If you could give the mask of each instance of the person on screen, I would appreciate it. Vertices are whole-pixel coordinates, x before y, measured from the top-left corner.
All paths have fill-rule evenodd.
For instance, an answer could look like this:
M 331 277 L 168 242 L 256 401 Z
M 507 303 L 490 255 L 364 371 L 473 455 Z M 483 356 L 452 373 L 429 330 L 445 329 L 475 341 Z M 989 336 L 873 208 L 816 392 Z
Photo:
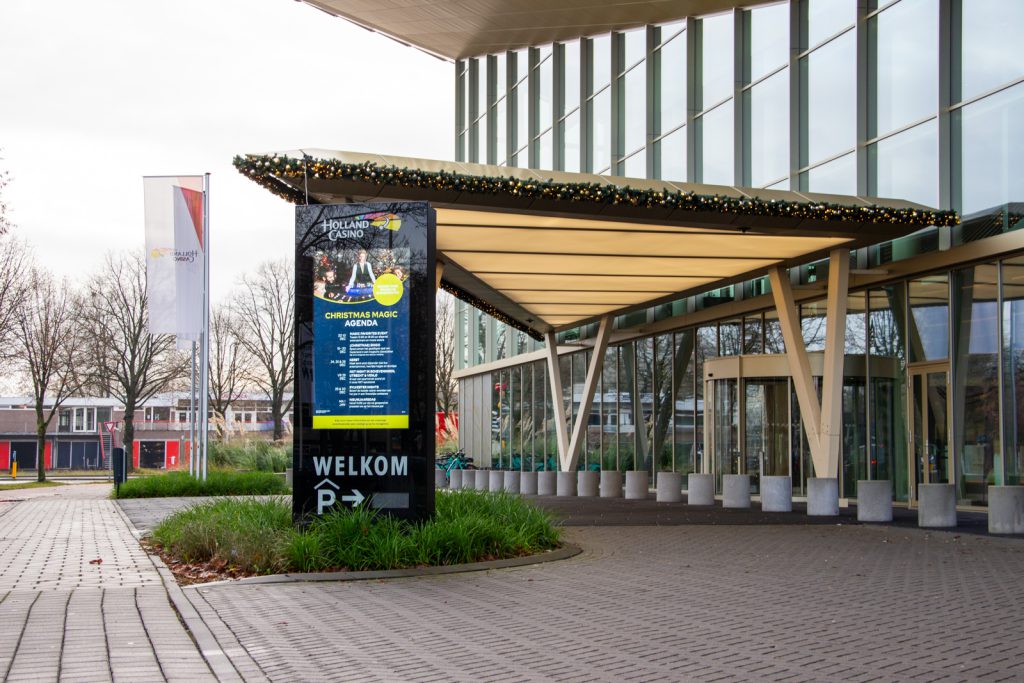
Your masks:
M 367 260 L 368 255 L 365 249 L 358 252 L 358 260 L 353 266 L 352 272 L 347 287 L 346 292 L 354 287 L 367 287 L 372 286 L 375 282 L 375 276 L 371 267 Z
M 339 300 L 344 294 L 341 284 L 336 281 L 336 273 L 333 269 L 327 271 L 325 274 L 324 298 L 331 300 Z

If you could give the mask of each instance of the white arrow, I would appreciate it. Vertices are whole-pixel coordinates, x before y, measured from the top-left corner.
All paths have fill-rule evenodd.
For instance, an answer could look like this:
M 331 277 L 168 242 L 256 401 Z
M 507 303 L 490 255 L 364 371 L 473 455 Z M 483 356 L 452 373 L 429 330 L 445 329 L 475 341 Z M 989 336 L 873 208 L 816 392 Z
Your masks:
M 326 478 L 323 480 L 314 487 L 315 489 L 319 489 L 325 485 L 330 485 L 336 490 L 341 488 L 332 481 Z
M 359 506 L 363 501 L 365 497 L 357 490 L 353 490 L 352 493 L 354 495 L 342 495 L 341 498 L 343 502 L 351 502 L 355 506 Z

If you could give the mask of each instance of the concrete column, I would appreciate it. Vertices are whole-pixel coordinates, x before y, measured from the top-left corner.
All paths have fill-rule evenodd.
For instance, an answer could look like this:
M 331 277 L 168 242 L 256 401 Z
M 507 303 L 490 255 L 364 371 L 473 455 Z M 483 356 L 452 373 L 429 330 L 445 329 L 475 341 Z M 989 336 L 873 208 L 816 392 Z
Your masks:
M 294 480 L 293 472 L 293 468 L 286 468 L 285 473 L 285 483 L 289 486 L 293 486 Z
M 577 472 L 561 472 L 557 472 L 556 495 L 560 497 L 573 497 L 577 495 Z
M 600 472 L 596 471 L 584 470 L 577 472 L 577 495 L 580 497 L 597 497 L 599 493 Z
M 623 496 L 623 477 L 622 473 L 616 470 L 606 470 L 600 472 L 600 497 L 605 498 L 618 498 Z
M 891 522 L 893 518 L 893 489 L 891 480 L 858 480 L 857 485 L 857 520 L 863 522 Z
M 517 494 L 520 492 L 520 480 L 521 473 L 518 471 L 504 471 L 503 486 L 505 492 Z
M 648 473 L 645 469 L 644 471 L 627 471 L 625 474 L 625 499 L 646 499 L 648 495 L 649 483 L 649 477 Z
M 444 489 L 448 487 L 448 479 L 444 470 L 436 468 L 434 469 L 435 481 L 435 488 L 440 489 Z
M 807 478 L 807 516 L 839 516 L 838 478 Z
M 706 506 L 714 506 L 714 475 L 706 473 L 688 473 L 687 505 Z
M 453 490 L 458 490 L 464 488 L 463 478 L 464 470 L 454 469 L 449 474 L 449 487 Z
M 988 486 L 988 505 L 989 509 L 988 528 L 990 534 L 1024 534 L 1024 486 Z
M 727 474 L 723 476 L 723 508 L 751 508 L 750 485 L 750 478 L 748 474 Z
M 538 489 L 538 473 L 531 471 L 529 472 L 522 472 L 520 480 L 520 493 L 523 495 L 537 495 Z
M 656 475 L 656 502 L 682 502 L 682 474 L 674 472 L 658 472 Z
M 487 491 L 489 482 L 489 471 L 485 470 L 475 470 L 475 488 L 479 491 Z
M 947 528 L 956 527 L 957 523 L 956 506 L 956 492 L 953 484 L 918 484 L 918 526 L 924 528 Z
M 491 470 L 489 473 L 488 485 L 487 486 L 489 491 L 494 492 L 501 491 L 504 486 L 504 472 L 501 470 Z
M 556 494 L 556 478 L 557 472 L 553 470 L 537 471 L 537 496 L 552 496 Z
M 765 512 L 792 512 L 792 480 L 790 476 L 761 476 L 760 483 L 761 509 Z

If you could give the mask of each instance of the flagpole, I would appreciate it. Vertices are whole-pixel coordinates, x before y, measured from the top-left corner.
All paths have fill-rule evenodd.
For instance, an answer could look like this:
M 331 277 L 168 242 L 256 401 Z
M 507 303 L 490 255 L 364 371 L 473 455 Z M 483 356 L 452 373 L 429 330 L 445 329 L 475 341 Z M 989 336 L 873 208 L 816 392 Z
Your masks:
M 205 173 L 204 178 L 203 226 L 204 236 L 204 276 L 203 299 L 203 329 L 201 339 L 202 346 L 200 374 L 201 382 L 200 414 L 202 454 L 202 480 L 206 481 L 208 469 L 208 439 L 209 413 L 208 409 L 209 387 L 209 335 L 210 301 L 210 276 L 209 272 L 210 260 L 209 202 L 210 173 Z
M 191 346 L 191 378 L 189 402 L 189 474 L 195 477 L 198 473 L 195 466 L 196 442 L 195 435 L 196 437 L 196 373 L 197 345 L 196 341 L 192 341 Z

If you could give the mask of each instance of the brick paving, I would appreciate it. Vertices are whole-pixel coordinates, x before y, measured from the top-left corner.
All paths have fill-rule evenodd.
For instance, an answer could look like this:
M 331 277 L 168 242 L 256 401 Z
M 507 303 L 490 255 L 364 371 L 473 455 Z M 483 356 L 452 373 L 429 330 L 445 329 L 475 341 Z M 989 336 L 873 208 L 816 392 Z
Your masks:
M 109 495 L 110 484 L 0 491 L 0 681 L 199 681 L 216 680 L 198 648 L 178 618 L 156 568 L 135 539 Z
M 215 585 L 185 589 L 205 621 L 231 634 L 263 674 L 276 681 L 529 681 L 533 680 L 668 681 L 789 681 L 1024 680 L 1024 606 L 1019 585 L 1024 572 L 1024 545 L 1017 540 L 900 528 L 834 525 L 581 527 L 567 529 L 568 538 L 584 547 L 584 554 L 564 562 L 471 574 L 371 582 Z

